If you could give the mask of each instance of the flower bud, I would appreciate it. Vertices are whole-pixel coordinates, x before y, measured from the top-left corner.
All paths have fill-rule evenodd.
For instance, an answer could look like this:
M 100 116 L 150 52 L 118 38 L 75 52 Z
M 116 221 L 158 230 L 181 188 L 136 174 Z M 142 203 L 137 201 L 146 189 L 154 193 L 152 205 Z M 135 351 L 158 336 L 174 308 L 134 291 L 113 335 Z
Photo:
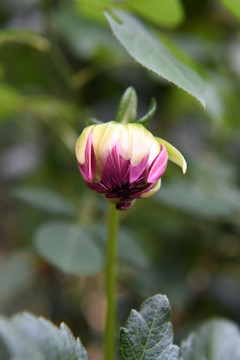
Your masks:
M 108 123 L 93 125 L 86 127 L 78 139 L 76 145 L 76 155 L 79 168 L 85 183 L 89 188 L 100 193 L 108 200 L 116 204 L 116 208 L 121 210 L 130 208 L 135 199 L 151 196 L 160 188 L 161 178 L 166 169 L 168 158 L 182 167 L 184 173 L 186 170 L 186 163 L 183 157 L 172 145 L 161 139 L 154 137 L 142 124 L 132 123 L 123 124 L 112 121 Z

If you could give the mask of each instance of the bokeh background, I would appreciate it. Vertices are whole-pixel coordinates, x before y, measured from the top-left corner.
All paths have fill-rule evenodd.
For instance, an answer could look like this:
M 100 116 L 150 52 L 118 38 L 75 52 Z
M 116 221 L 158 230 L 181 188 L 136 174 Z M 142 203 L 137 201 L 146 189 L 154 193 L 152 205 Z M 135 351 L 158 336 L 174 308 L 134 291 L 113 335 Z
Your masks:
M 154 134 L 167 140 L 181 150 L 188 162 L 188 171 L 184 177 L 177 166 L 170 164 L 163 178 L 161 190 L 152 198 L 137 201 L 131 210 L 121 213 L 121 230 L 119 242 L 118 303 L 119 326 L 123 326 L 132 307 L 138 309 L 144 299 L 157 293 L 167 294 L 172 307 L 172 318 L 177 343 L 204 320 L 217 316 L 226 317 L 240 323 L 240 195 L 239 186 L 240 164 L 240 36 L 239 19 L 218 0 L 181 0 L 176 14 L 167 8 L 163 14 L 139 10 L 137 0 L 122 2 L 39 0 L 0 0 L 0 173 L 0 312 L 7 316 L 25 310 L 48 317 L 55 323 L 66 322 L 76 336 L 80 336 L 92 360 L 100 359 L 104 324 L 104 241 L 108 207 L 105 200 L 85 187 L 78 171 L 74 153 L 75 141 L 91 116 L 106 121 L 114 119 L 120 97 L 128 86 L 135 86 L 139 101 L 139 116 L 145 115 L 152 96 L 157 99 L 158 110 L 149 127 Z M 206 83 L 207 105 L 205 111 L 194 98 L 143 68 L 129 56 L 114 37 L 101 11 L 110 4 L 129 10 L 147 24 L 180 60 L 197 71 Z M 76 246 L 69 233 L 73 227 L 76 231 L 74 239 L 81 242 Z

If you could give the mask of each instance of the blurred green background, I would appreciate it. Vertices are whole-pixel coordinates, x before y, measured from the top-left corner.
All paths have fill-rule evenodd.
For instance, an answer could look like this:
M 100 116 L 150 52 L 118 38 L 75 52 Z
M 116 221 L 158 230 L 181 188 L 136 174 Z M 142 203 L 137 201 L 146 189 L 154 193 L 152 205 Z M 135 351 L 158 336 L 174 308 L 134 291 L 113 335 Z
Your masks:
M 78 170 L 74 153 L 75 141 L 91 116 L 106 121 L 114 119 L 119 98 L 128 86 L 135 86 L 139 101 L 139 117 L 146 113 L 152 95 L 157 100 L 158 110 L 149 127 L 154 134 L 174 144 L 184 155 L 188 163 L 188 170 L 184 178 L 178 167 L 170 163 L 163 178 L 161 190 L 152 198 L 137 201 L 131 210 L 121 213 L 121 230 L 119 242 L 119 325 L 123 325 L 132 307 L 137 308 L 146 297 L 159 293 L 166 294 L 172 305 L 175 334 L 178 341 L 202 321 L 214 316 L 223 316 L 240 323 L 240 193 L 239 189 L 240 159 L 240 45 L 239 8 L 223 7 L 226 1 L 208 0 L 185 0 L 165 3 L 152 0 L 148 6 L 141 0 L 117 1 L 0 0 L 0 200 L 1 208 L 0 231 L 0 313 L 8 315 L 24 310 L 48 317 L 57 324 L 64 320 L 76 336 L 80 336 L 92 360 L 100 359 L 104 317 L 104 241 L 108 207 L 105 200 L 85 187 Z M 101 11 L 109 7 L 116 6 L 132 12 L 145 22 L 179 59 L 199 73 L 206 85 L 207 109 L 203 109 L 193 97 L 146 70 L 132 60 L 114 37 Z

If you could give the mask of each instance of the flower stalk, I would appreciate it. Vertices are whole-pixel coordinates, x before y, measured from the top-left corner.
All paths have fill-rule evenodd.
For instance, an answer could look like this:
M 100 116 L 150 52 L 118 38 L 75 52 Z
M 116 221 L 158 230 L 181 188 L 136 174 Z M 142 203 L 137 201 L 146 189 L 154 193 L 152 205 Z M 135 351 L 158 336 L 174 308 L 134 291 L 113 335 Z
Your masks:
M 116 348 L 116 295 L 117 265 L 117 245 L 118 223 L 118 211 L 115 206 L 115 205 L 110 203 L 109 206 L 108 231 L 106 262 L 106 294 L 107 306 L 106 317 L 104 347 L 105 345 L 105 360 L 114 360 L 115 356 Z

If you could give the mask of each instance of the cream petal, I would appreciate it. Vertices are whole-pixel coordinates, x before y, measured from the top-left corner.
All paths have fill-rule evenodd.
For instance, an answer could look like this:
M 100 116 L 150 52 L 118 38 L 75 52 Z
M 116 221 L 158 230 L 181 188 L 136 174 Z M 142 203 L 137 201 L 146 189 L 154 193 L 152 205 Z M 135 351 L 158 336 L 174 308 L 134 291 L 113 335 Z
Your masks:
M 81 165 L 85 163 L 85 150 L 88 137 L 94 126 L 95 125 L 92 125 L 85 128 L 79 137 L 76 143 L 75 150 L 76 156 L 78 161 Z
M 128 137 L 129 139 L 128 129 L 126 125 L 119 124 L 121 125 L 120 128 L 119 146 L 119 152 L 122 157 L 126 160 L 129 160 L 130 156 L 129 155 L 129 144 Z
M 95 126 L 93 130 L 92 137 L 92 143 L 95 151 L 96 157 L 101 157 L 101 159 L 106 159 L 107 155 L 108 157 L 109 152 L 119 139 L 120 133 L 119 125 L 114 122 L 109 122 L 109 123 L 98 125 Z
M 131 161 L 131 164 L 134 166 L 138 165 L 146 156 L 151 154 L 152 160 L 159 152 L 160 147 L 159 145 L 155 143 L 155 140 L 153 136 L 143 125 L 139 124 L 127 124 L 128 135 L 129 151 L 129 157 Z M 158 150 L 156 153 L 156 148 L 158 148 Z
M 187 164 L 185 159 L 181 153 L 172 145 L 166 141 L 160 138 L 156 137 L 155 138 L 159 143 L 164 145 L 166 148 L 168 155 L 169 160 L 173 162 L 182 168 L 183 174 L 185 174 L 187 169 Z

